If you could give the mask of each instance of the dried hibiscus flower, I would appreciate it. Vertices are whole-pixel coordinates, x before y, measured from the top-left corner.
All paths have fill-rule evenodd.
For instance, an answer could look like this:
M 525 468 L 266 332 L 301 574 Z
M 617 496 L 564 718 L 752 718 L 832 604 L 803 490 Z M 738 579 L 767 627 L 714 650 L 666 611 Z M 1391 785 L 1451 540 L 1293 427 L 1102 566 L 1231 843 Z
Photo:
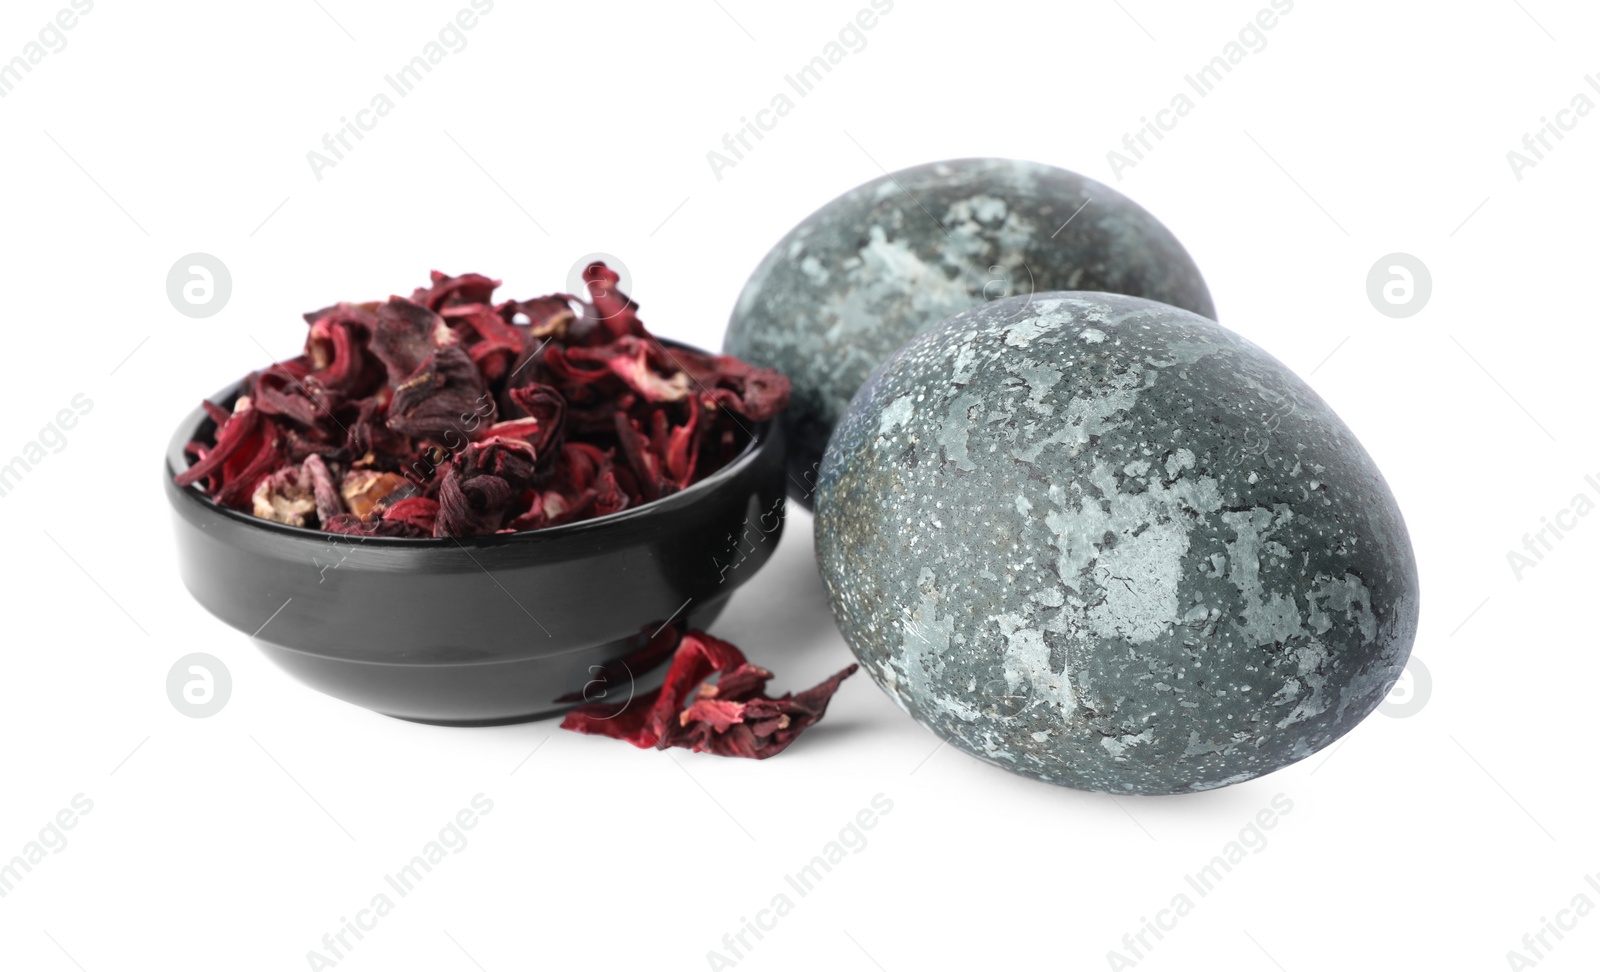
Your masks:
M 572 708 L 561 723 L 563 729 L 621 739 L 641 749 L 680 747 L 719 755 L 763 759 L 783 751 L 799 734 L 821 719 L 839 685 L 859 668 L 854 663 L 811 689 L 770 699 L 764 691 L 773 673 L 749 663 L 739 648 L 699 630 L 680 635 L 670 628 L 666 636 L 677 641 L 677 649 L 661 687 L 621 703 L 589 703 Z M 659 635 L 646 650 L 659 650 Z M 715 682 L 706 682 L 713 675 L 719 676 Z
M 187 447 L 195 462 L 175 477 L 179 486 L 195 485 L 220 503 L 272 521 L 336 533 L 396 537 L 455 537 L 538 529 L 616 512 L 677 492 L 722 467 L 747 445 L 752 424 L 770 421 L 788 405 L 789 382 L 779 373 L 730 358 L 668 347 L 649 334 L 638 317 L 638 304 L 617 289 L 618 275 L 597 261 L 583 272 L 590 300 L 563 294 L 494 303 L 499 281 L 474 273 L 453 277 L 434 271 L 430 286 L 380 302 L 338 304 L 304 315 L 309 329 L 303 354 L 248 376 L 231 407 L 205 402 L 213 430 Z

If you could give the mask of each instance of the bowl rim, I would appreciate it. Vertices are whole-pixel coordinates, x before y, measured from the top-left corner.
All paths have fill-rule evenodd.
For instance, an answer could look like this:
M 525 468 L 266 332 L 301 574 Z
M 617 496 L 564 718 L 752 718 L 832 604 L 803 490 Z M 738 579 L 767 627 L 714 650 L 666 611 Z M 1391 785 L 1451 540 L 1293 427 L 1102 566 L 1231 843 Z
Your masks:
M 193 464 L 185 449 L 198 430 L 210 417 L 202 404 L 186 415 L 169 442 L 164 465 L 164 479 L 174 506 L 182 502 L 194 502 L 199 510 L 246 526 L 289 538 L 321 544 L 354 542 L 358 544 L 421 550 L 450 549 L 467 546 L 492 547 L 571 537 L 591 532 L 600 532 L 644 518 L 668 513 L 693 504 L 760 461 L 776 435 L 777 419 L 751 423 L 750 438 L 738 455 L 715 472 L 670 495 L 607 515 L 540 529 L 459 537 L 393 537 L 359 534 L 343 534 L 269 521 L 222 505 L 203 493 L 198 483 L 179 488 L 173 478 Z M 230 402 L 238 395 L 245 378 L 240 378 L 205 400 L 215 403 Z M 658 338 L 665 345 L 710 354 L 685 343 Z

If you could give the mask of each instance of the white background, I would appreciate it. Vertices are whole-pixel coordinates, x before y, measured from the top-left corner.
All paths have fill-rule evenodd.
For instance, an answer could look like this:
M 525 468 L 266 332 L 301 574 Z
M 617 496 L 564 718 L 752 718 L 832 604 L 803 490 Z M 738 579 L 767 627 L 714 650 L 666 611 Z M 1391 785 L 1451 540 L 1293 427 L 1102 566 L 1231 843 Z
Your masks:
M 898 3 L 740 164 L 715 178 L 705 157 L 867 2 L 496 3 L 477 29 L 320 182 L 305 157 L 467 2 L 100 3 L 0 103 L 0 251 L 5 309 L 0 461 L 18 453 L 79 392 L 94 409 L 0 504 L 6 563 L 0 667 L 0 860 L 16 853 L 79 792 L 94 802 L 69 839 L 0 901 L 0 966 L 22 970 L 295 969 L 478 792 L 494 802 L 462 852 L 447 859 L 337 966 L 342 969 L 706 968 L 723 943 L 880 792 L 894 804 L 868 839 L 737 962 L 740 969 L 1112 968 L 1107 953 L 1186 889 L 1195 906 L 1137 965 L 1141 970 L 1493 969 L 1582 891 L 1600 856 L 1592 825 L 1595 565 L 1600 517 L 1583 518 L 1536 568 L 1515 577 L 1506 557 L 1597 475 L 1594 284 L 1600 114 L 1588 116 L 1519 181 L 1505 154 L 1587 86 L 1600 20 L 1592 5 L 1544 0 L 1412 3 L 1297 1 L 1255 52 L 1119 182 L 1106 156 L 1267 2 Z M 384 718 L 300 688 L 192 601 L 179 583 L 158 469 L 168 434 L 202 395 L 302 344 L 301 311 L 411 290 L 433 269 L 499 275 L 516 297 L 562 289 L 571 263 L 594 250 L 622 257 L 649 325 L 660 334 L 715 347 L 738 288 L 770 245 L 816 206 L 885 170 L 970 154 L 1036 158 L 1108 181 L 1165 220 L 1203 268 L 1223 320 L 1308 378 L 1375 455 L 1405 510 L 1420 564 L 1424 611 L 1415 653 L 1432 673 L 1432 696 L 1413 718 L 1371 717 L 1333 749 L 1266 778 L 1199 796 L 1116 799 L 1033 783 L 965 757 L 904 717 L 864 675 L 845 684 L 824 723 L 777 759 L 758 762 L 648 751 L 536 724 L 473 731 L 422 727 Z M 797 512 L 771 565 L 739 594 L 715 631 L 778 672 L 776 690 L 805 687 L 849 661 L 813 568 L 809 519 Z M 233 672 L 233 699 L 209 720 L 180 715 L 163 689 L 172 662 L 195 650 L 217 654 Z M 1407 320 L 1380 316 L 1365 296 L 1368 268 L 1394 250 L 1417 255 L 1433 272 L 1432 301 Z M 232 300 L 211 319 L 181 317 L 163 289 L 174 260 L 201 250 L 231 268 Z M 1280 793 L 1293 804 L 1260 848 L 1201 899 L 1184 883 Z M 66 1 L 9 0 L 0 12 L 0 60 L 16 55 Z M 1600 956 L 1600 917 L 1587 915 L 1538 968 L 1591 970 Z

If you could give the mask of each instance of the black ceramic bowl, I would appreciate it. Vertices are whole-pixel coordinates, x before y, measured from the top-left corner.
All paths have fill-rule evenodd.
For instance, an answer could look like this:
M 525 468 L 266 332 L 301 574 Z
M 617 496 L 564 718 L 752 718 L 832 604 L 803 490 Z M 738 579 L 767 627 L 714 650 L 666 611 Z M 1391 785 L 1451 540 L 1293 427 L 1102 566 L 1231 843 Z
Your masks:
M 660 684 L 664 662 L 643 670 L 629 660 L 667 622 L 694 628 L 708 627 L 732 593 L 768 559 L 780 536 L 785 488 L 783 443 L 777 423 L 759 424 L 748 447 L 730 464 L 677 494 L 611 515 L 543 530 L 456 540 L 344 536 L 274 523 L 217 505 L 195 487 L 179 488 L 172 476 L 191 465 L 183 447 L 212 426 L 202 409 L 181 424 L 168 449 L 164 481 L 174 512 L 181 575 L 189 591 L 212 615 L 250 635 L 259 649 L 293 676 L 321 692 L 394 717 L 433 724 L 471 726 L 511 723 L 558 714 L 579 700 L 620 702 Z M 212 400 L 231 403 L 236 387 Z

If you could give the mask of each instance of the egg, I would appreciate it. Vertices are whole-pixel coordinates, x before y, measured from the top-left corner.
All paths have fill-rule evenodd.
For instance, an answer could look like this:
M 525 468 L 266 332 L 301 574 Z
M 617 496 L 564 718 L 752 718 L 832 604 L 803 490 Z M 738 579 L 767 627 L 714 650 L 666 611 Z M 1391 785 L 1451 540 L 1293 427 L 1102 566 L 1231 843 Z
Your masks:
M 1142 795 L 1200 791 L 1249 780 L 1307 757 L 1338 739 L 1379 706 L 1404 669 L 1415 634 L 1419 607 L 1416 563 L 1401 512 L 1374 462 L 1345 425 L 1308 385 L 1260 348 L 1203 316 L 1149 300 L 1105 293 L 1043 293 L 1006 298 L 963 311 L 915 338 L 875 370 L 845 412 L 822 461 L 814 509 L 817 557 L 835 619 L 862 666 L 902 709 L 959 749 L 1018 774 L 1086 790 Z
M 809 507 L 821 455 L 831 431 L 869 372 L 917 333 L 960 311 L 991 299 L 1049 290 L 1095 290 L 1143 296 L 1214 317 L 1213 304 L 1197 267 L 1173 235 L 1146 210 L 1109 187 L 1061 168 L 1010 159 L 982 158 L 930 163 L 885 175 L 835 198 L 788 233 L 764 258 L 741 291 L 727 329 L 723 352 L 788 375 L 793 395 L 784 423 L 789 445 L 791 495 Z

